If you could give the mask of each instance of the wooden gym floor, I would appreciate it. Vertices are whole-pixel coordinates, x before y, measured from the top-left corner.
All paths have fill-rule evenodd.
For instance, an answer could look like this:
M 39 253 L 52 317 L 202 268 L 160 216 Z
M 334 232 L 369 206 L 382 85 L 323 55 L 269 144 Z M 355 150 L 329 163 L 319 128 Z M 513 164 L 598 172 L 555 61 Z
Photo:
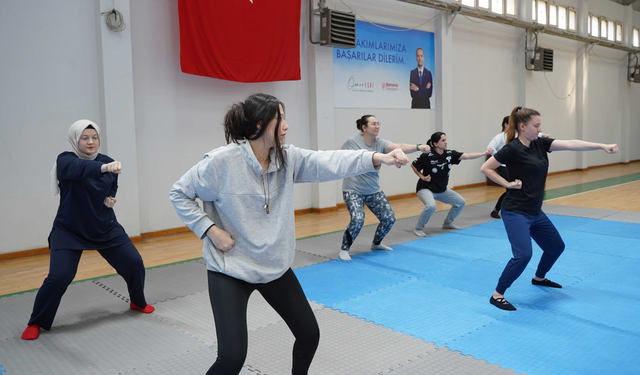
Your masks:
M 576 171 L 548 176 L 546 190 L 557 192 L 546 203 L 561 205 L 600 208 L 640 212 L 640 161 L 630 163 L 604 167 L 592 168 L 586 171 Z M 135 244 L 142 256 L 146 267 L 154 267 L 201 257 L 201 242 L 192 232 L 146 238 L 142 243 Z M 47 254 L 14 259 L 0 260 L 0 296 L 39 288 L 48 272 L 49 256 Z M 338 210 L 320 214 L 309 213 L 296 216 L 296 237 L 301 238 L 344 230 L 349 221 L 349 214 L 345 207 Z M 114 270 L 94 251 L 84 251 L 75 280 L 82 280 L 114 274 Z M 456 190 L 466 199 L 468 205 L 495 200 L 503 193 L 503 187 L 481 186 Z M 408 198 L 392 199 L 390 202 L 398 219 L 417 216 L 422 208 L 422 204 L 416 196 Z M 377 223 L 376 217 L 367 211 L 365 225 Z M 438 202 L 437 210 L 448 209 L 448 205 Z M 605 181 L 623 181 L 611 187 Z M 336 254 L 341 244 L 336 243 Z M 572 187 L 576 189 L 559 189 Z

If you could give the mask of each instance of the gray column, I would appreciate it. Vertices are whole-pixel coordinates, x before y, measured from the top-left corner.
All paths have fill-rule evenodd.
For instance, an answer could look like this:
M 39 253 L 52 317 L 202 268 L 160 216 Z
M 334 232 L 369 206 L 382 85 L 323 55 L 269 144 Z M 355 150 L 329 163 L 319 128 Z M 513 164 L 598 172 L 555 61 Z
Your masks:
M 576 52 L 576 139 L 588 140 L 588 127 L 589 123 L 588 118 L 588 84 L 589 62 L 588 52 L 591 46 L 587 45 L 581 45 Z M 587 0 L 579 0 L 577 10 L 577 33 L 581 36 L 588 37 L 588 16 L 589 12 Z M 577 154 L 577 163 L 576 167 L 579 169 L 588 169 L 588 156 L 586 152 L 581 152 Z
M 108 29 L 105 22 L 106 15 L 101 15 L 102 12 L 107 12 L 113 9 L 114 4 L 113 0 L 95 0 L 97 52 L 98 58 L 98 75 L 100 110 L 101 115 L 99 125 L 105 130 L 102 139 L 103 151 L 114 159 L 121 162 L 123 166 L 122 173 L 119 177 L 119 185 L 115 209 L 119 221 L 130 236 L 140 236 L 140 215 L 137 148 L 134 109 L 131 32 L 130 0 L 118 0 L 115 4 L 117 10 L 121 12 L 127 26 L 122 32 L 114 32 Z
M 449 23 L 453 17 L 450 13 L 442 12 L 435 20 L 435 74 L 434 87 L 436 95 L 436 130 L 448 133 L 452 130 L 453 122 L 453 116 L 452 112 L 453 102 L 453 60 L 452 53 L 453 43 L 452 39 L 453 31 Z

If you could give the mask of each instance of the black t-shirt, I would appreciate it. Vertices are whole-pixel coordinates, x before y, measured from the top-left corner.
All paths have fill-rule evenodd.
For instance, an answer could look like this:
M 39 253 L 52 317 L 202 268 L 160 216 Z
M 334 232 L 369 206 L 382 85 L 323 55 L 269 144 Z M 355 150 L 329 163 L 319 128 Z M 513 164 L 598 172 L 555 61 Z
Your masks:
M 460 164 L 460 158 L 463 153 L 453 150 L 445 150 L 442 155 L 437 153 L 432 150 L 428 153 L 424 153 L 412 163 L 414 167 L 424 175 L 424 176 L 431 175 L 431 180 L 428 182 L 419 179 L 417 184 L 416 191 L 420 191 L 422 189 L 428 189 L 435 193 L 441 193 L 446 190 L 450 174 L 451 164 Z
M 539 213 L 541 209 L 544 195 L 545 184 L 549 165 L 548 156 L 549 150 L 554 139 L 550 138 L 538 138 L 531 142 L 529 147 L 526 147 L 517 137 L 494 155 L 495 159 L 502 164 L 507 166 L 508 173 L 511 182 L 517 179 L 522 180 L 522 189 L 509 189 L 505 198 L 502 204 L 502 208 L 508 211 L 512 211 L 535 215 Z

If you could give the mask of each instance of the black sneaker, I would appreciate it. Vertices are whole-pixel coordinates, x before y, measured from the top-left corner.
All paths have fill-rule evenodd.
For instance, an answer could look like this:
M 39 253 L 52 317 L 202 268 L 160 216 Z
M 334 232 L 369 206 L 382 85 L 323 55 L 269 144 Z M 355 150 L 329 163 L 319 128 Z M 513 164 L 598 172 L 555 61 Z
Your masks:
M 501 217 L 498 211 L 494 210 L 490 213 L 491 217 L 498 219 L 502 218 Z
M 539 281 L 534 279 L 531 281 L 533 285 L 543 286 L 548 287 L 557 288 L 561 288 L 563 287 L 559 284 L 545 278 L 545 279 Z
M 497 298 L 497 299 L 492 296 L 490 299 L 490 303 L 500 309 L 508 311 L 515 311 L 516 309 L 514 306 L 503 298 Z

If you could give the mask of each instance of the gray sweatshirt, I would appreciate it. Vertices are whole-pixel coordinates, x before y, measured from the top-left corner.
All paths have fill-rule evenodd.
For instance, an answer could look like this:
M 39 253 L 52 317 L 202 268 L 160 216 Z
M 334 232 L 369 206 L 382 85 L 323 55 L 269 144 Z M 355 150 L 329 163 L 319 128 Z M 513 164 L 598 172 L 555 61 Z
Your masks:
M 203 256 L 207 262 L 207 269 L 225 274 L 250 283 L 267 283 L 280 277 L 291 267 L 295 253 L 294 193 L 292 184 L 302 182 L 323 182 L 375 171 L 372 161 L 373 152 L 340 150 L 336 151 L 312 151 L 289 145 L 284 145 L 285 167 L 278 171 L 275 149 L 271 149 L 271 163 L 265 174 L 247 141 L 239 145 L 234 143 L 216 149 L 204 155 L 203 159 L 180 178 L 171 189 L 170 198 L 181 220 L 203 241 Z M 217 249 L 205 234 L 212 224 L 228 232 L 236 242 L 227 253 Z M 203 200 L 203 208 L 196 202 L 196 198 Z M 268 204 L 269 212 L 264 208 Z

